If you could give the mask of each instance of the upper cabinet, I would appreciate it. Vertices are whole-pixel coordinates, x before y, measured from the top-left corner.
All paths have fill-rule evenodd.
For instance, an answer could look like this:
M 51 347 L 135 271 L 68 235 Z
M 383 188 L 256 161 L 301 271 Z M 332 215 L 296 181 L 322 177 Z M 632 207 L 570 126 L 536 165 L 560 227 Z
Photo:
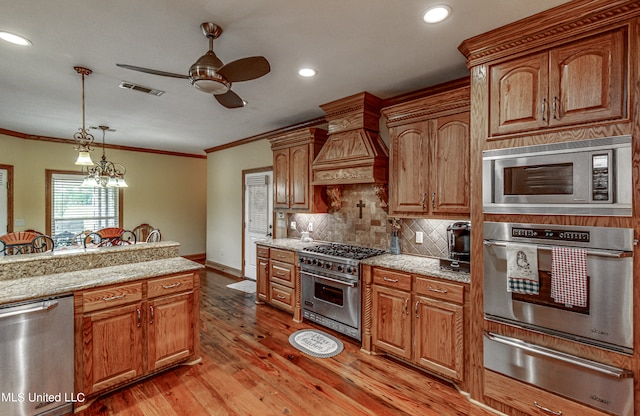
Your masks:
M 270 140 L 273 153 L 274 185 L 274 208 L 292 210 L 300 212 L 327 212 L 326 197 L 321 187 L 312 187 L 310 182 L 312 162 L 319 152 L 326 140 L 327 136 L 325 130 L 314 128 L 306 128 L 291 132 Z
M 627 57 L 626 52 L 626 32 L 623 28 L 569 43 L 538 53 L 491 65 L 489 95 L 490 136 L 494 136 L 548 128 L 619 119 L 625 116 L 625 78 Z
M 385 108 L 381 111 L 388 119 L 390 142 L 390 169 L 389 214 L 395 216 L 423 216 L 435 217 L 468 216 L 470 211 L 469 190 L 469 167 L 470 153 L 469 130 L 469 89 L 467 81 L 467 85 L 429 96 Z

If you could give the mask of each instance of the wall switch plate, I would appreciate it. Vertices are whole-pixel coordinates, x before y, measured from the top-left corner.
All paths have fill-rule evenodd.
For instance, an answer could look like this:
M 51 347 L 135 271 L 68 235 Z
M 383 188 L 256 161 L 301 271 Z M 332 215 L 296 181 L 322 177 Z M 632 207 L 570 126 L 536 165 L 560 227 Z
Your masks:
M 416 231 L 415 242 L 421 244 L 423 243 L 423 232 L 418 231 L 417 233 Z
M 296 222 L 294 221 L 293 220 L 290 224 L 290 228 L 294 230 L 296 229 Z
M 313 222 L 309 222 L 308 227 L 308 231 L 311 232 L 313 231 Z

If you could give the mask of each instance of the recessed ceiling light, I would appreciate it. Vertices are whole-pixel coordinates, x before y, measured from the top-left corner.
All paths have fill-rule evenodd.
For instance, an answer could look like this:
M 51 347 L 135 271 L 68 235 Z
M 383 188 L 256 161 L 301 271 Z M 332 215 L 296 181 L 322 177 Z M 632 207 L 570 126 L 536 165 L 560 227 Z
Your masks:
M 316 75 L 317 75 L 317 71 L 315 69 L 311 68 L 303 68 L 298 71 L 298 74 L 303 77 L 312 77 Z
M 21 36 L 8 32 L 4 31 L 0 31 L 0 39 L 2 39 L 8 42 L 18 45 L 23 46 L 27 46 L 32 45 L 32 42 L 25 38 Z
M 423 20 L 427 23 L 437 23 L 441 22 L 447 18 L 448 18 L 451 12 L 451 8 L 446 5 L 438 5 L 430 8 L 425 12 L 423 16 Z

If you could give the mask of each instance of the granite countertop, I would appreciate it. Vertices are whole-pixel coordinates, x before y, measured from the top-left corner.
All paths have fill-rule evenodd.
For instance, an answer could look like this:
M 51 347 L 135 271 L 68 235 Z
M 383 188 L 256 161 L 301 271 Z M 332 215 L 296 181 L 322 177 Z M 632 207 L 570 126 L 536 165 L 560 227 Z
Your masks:
M 155 277 L 176 273 L 193 271 L 205 268 L 202 265 L 182 257 L 172 257 L 163 259 L 127 264 L 46 275 L 0 280 L 0 304 L 23 301 L 33 299 L 72 293 L 79 290 Z
M 382 255 L 368 258 L 361 261 L 364 264 L 381 267 L 412 273 L 430 276 L 463 283 L 469 284 L 471 281 L 469 273 L 444 270 L 440 268 L 439 259 L 433 258 L 401 254 L 399 255 L 384 254 Z
M 384 267 L 396 270 L 425 275 L 468 284 L 470 283 L 470 274 L 465 272 L 459 272 L 444 270 L 439 267 L 439 259 L 433 258 L 402 254 L 398 255 L 384 254 L 379 256 L 371 257 L 367 259 L 361 260 L 362 263 L 373 266 Z M 255 244 L 259 244 L 271 247 L 298 251 L 303 249 L 303 248 L 319 244 L 326 244 L 329 242 L 323 241 L 302 242 L 300 239 L 281 238 L 281 239 L 258 240 Z

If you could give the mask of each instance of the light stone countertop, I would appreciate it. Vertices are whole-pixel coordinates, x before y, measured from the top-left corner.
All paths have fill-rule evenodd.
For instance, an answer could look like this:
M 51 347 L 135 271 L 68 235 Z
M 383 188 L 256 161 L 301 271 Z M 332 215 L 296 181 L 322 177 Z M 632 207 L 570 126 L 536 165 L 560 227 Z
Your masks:
M 384 254 L 382 255 L 368 258 L 360 261 L 364 264 L 418 274 L 425 275 L 468 284 L 470 283 L 470 274 L 465 272 L 456 272 L 441 269 L 439 265 L 439 259 L 433 258 L 402 254 L 398 255 Z M 255 243 L 271 247 L 298 251 L 310 246 L 321 244 L 327 244 L 330 242 L 322 241 L 303 242 L 299 239 L 280 238 L 282 239 L 274 239 L 257 241 Z
M 161 276 L 169 274 L 194 271 L 204 268 L 202 265 L 182 257 L 172 257 L 163 259 L 98 268 L 46 275 L 0 280 L 0 304 L 19 302 L 27 300 L 72 293 L 79 290 Z

